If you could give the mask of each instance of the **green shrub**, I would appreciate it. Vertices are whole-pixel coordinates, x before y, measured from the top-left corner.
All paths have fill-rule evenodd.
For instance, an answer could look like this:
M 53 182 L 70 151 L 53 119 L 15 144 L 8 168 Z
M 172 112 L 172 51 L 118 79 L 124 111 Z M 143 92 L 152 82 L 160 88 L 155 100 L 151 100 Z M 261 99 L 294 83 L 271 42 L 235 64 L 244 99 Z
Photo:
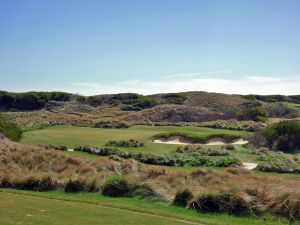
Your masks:
M 106 196 L 115 197 L 121 197 L 129 194 L 131 190 L 129 185 L 126 180 L 123 179 L 119 176 L 112 176 L 107 179 L 102 188 L 102 194 Z
M 122 151 L 118 149 L 114 148 L 97 148 L 91 147 L 85 146 L 87 147 L 78 147 L 73 150 L 76 151 L 80 151 L 87 152 L 91 154 L 99 155 L 104 156 L 115 155 L 124 158 L 131 158 L 143 163 L 155 165 L 176 166 L 205 166 L 226 167 L 236 165 L 241 165 L 241 161 L 235 158 L 229 156 L 219 157 L 210 157 L 195 153 L 194 154 L 186 153 L 175 153 L 161 154 L 143 153 L 139 153 Z
M 226 150 L 234 150 L 235 148 L 235 146 L 230 144 L 225 146 Z
M 287 153 L 294 153 L 300 150 L 300 121 L 296 120 L 288 120 L 286 121 L 282 121 L 276 124 L 270 126 L 262 130 L 257 131 L 253 136 L 250 141 L 253 146 L 257 148 L 262 147 L 266 147 L 273 150 L 278 150 Z
M 143 184 L 141 185 L 136 185 L 132 193 L 132 197 L 137 197 L 137 198 L 153 200 L 157 200 L 161 199 L 161 195 L 157 193 L 154 189 L 147 184 Z
M 183 207 L 187 207 L 188 203 L 193 197 L 193 196 L 192 192 L 187 189 L 186 189 L 183 191 L 177 192 L 173 201 L 173 204 L 177 206 Z
M 84 191 L 85 189 L 85 184 L 83 180 L 73 180 L 71 179 L 66 183 L 65 188 L 65 192 L 77 192 Z
M 213 146 L 194 145 L 184 145 L 186 146 L 181 146 L 176 149 L 176 152 L 179 153 L 193 154 L 197 154 L 205 156 L 225 156 L 229 155 L 229 151 L 226 151 L 223 146 L 221 147 L 217 146 L 211 147 Z
M 246 106 L 246 109 L 244 109 L 241 111 L 237 112 L 237 114 L 236 115 L 239 120 L 251 120 L 259 122 L 265 122 L 268 118 L 268 113 L 263 107 L 258 104 L 251 104 Z
M 144 147 L 144 143 L 140 142 L 136 140 L 130 139 L 132 140 L 119 140 L 121 141 L 110 140 L 105 144 L 106 146 L 123 147 L 136 147 L 134 148 L 140 147 Z
M 1 113 L 0 116 L 0 133 L 3 133 L 5 136 L 13 141 L 20 141 L 22 136 L 22 132 L 21 128 L 17 125 L 13 123 L 8 121 Z
M 169 133 L 164 133 L 155 135 L 154 134 L 153 139 L 161 138 L 165 138 L 165 139 L 169 138 L 173 136 L 179 136 L 193 143 L 197 144 L 206 144 L 210 139 L 219 138 L 223 139 L 225 143 L 226 142 L 229 143 L 237 139 L 243 138 L 239 135 L 229 134 L 213 134 L 206 136 L 198 136 L 193 134 L 180 132 L 167 132 Z
M 291 120 L 287 121 L 282 121 L 276 124 L 266 128 L 264 131 L 264 134 L 266 138 L 269 147 L 285 152 L 294 152 L 298 150 L 300 150 L 300 121 L 294 120 Z

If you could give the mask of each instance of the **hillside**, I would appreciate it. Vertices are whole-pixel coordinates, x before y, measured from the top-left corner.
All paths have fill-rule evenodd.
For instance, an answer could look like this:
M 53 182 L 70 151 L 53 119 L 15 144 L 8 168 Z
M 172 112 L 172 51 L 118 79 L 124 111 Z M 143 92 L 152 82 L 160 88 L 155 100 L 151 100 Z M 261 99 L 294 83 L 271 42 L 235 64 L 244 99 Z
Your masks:
M 143 123 L 148 122 L 197 122 L 221 119 L 225 120 L 230 119 L 251 120 L 258 121 L 263 120 L 265 116 L 277 118 L 293 118 L 299 116 L 299 112 L 300 96 L 284 96 L 280 95 L 272 96 L 250 95 L 232 95 L 216 93 L 200 92 L 190 92 L 147 95 L 147 96 L 131 93 L 103 95 L 89 96 L 82 96 L 61 92 L 43 92 L 11 93 L 2 91 L 0 94 L 0 111 L 5 112 L 20 112 L 37 111 L 41 110 L 52 113 L 81 114 L 79 115 L 87 114 L 92 115 L 97 118 L 107 118 L 107 112 L 111 117 L 112 113 L 114 120 Z

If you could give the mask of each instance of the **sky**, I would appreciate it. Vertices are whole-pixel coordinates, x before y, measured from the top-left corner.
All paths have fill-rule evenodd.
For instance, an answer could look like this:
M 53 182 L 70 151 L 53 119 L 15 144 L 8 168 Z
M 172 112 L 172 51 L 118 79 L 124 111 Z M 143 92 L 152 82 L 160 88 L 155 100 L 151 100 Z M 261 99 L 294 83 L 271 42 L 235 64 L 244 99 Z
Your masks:
M 147 94 L 167 92 L 201 91 L 243 94 L 300 94 L 300 0 L 139 0 L 0 0 L 0 90 L 18 92 L 33 91 L 64 91 L 86 95 L 132 92 Z

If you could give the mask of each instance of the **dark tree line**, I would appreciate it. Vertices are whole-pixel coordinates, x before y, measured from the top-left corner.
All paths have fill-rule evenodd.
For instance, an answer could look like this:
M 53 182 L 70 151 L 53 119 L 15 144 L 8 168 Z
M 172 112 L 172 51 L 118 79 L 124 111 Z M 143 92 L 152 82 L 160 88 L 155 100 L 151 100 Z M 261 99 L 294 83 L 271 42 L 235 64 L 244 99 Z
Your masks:
M 35 110 L 43 108 L 47 102 L 52 101 L 66 101 L 70 100 L 71 94 L 62 92 L 36 92 L 18 93 L 0 92 L 0 111 L 13 110 L 13 109 L 18 110 Z

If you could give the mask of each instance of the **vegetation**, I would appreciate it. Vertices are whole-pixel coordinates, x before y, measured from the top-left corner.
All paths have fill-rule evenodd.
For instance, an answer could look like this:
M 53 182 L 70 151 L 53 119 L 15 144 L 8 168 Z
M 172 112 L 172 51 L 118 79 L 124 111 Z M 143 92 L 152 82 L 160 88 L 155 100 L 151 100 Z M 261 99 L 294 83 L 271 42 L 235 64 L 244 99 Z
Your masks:
M 184 145 L 186 146 L 181 146 L 176 149 L 177 154 L 178 153 L 182 153 L 197 154 L 208 156 L 225 156 L 229 155 L 229 151 L 225 150 L 226 147 L 223 146 L 219 147 L 217 145 L 217 147 L 198 145 Z
M 78 115 L 76 122 L 70 118 L 66 121 L 66 114 L 62 117 L 55 115 L 56 121 L 45 120 L 45 117 L 43 121 L 52 124 L 66 124 L 92 126 L 96 122 L 99 124 L 103 123 L 109 118 L 114 121 L 130 123 L 169 122 L 175 123 L 182 122 L 200 122 L 216 120 L 220 120 L 237 119 L 236 112 L 239 112 L 238 117 L 243 120 L 265 121 L 267 116 L 274 117 L 286 117 L 290 118 L 298 116 L 299 113 L 293 104 L 297 104 L 300 96 L 287 96 L 270 101 L 266 101 L 255 97 L 248 98 L 244 96 L 219 94 L 217 93 L 195 92 L 159 94 L 145 96 L 133 93 L 129 93 L 109 95 L 100 95 L 87 97 L 61 92 L 38 92 L 18 93 L 0 92 L 0 111 L 30 111 L 43 109 L 51 112 Z M 86 117 L 93 117 L 93 121 L 83 119 Z M 35 122 L 33 117 L 30 122 Z M 81 119 L 82 114 L 89 114 L 82 117 Z M 108 112 L 114 112 L 109 114 Z
M 185 189 L 185 190 L 177 192 L 174 198 L 173 203 L 174 205 L 182 207 L 187 207 L 187 206 L 191 199 L 192 200 L 194 196 L 193 196 L 192 192 L 187 189 Z
M 154 136 L 154 139 L 161 138 L 165 138 L 165 139 L 169 138 L 173 136 L 179 136 L 191 142 L 192 143 L 196 143 L 203 144 L 207 143 L 210 139 L 219 138 L 223 140 L 228 143 L 241 138 L 241 136 L 237 134 L 230 134 L 226 133 L 220 134 L 212 134 L 204 136 L 200 136 L 196 134 L 191 133 L 175 132 L 171 132 L 167 133 L 164 133 L 158 134 Z
M 276 152 L 267 150 L 265 151 L 259 151 L 255 154 L 258 154 L 258 159 L 263 162 L 258 165 L 258 169 L 265 172 L 290 173 L 296 173 L 300 174 L 300 155 L 293 154 L 293 155 L 289 154 L 285 154 L 282 152 Z
M 50 144 L 57 146 L 62 145 L 68 146 L 68 148 L 73 148 L 77 146 L 90 146 L 103 147 L 112 137 L 116 140 L 128 140 L 133 139 L 146 144 L 143 148 L 117 147 L 120 149 L 126 151 L 130 151 L 148 153 L 165 153 L 175 151 L 178 146 L 174 145 L 159 144 L 153 143 L 154 135 L 178 132 L 196 137 L 197 138 L 205 140 L 208 136 L 219 135 L 224 135 L 247 138 L 248 133 L 243 131 L 236 131 L 188 126 L 183 127 L 159 126 L 148 126 L 136 125 L 126 129 L 120 129 L 110 128 L 111 129 L 96 128 L 63 126 L 54 126 L 43 129 L 29 131 L 24 133 L 22 142 L 36 145 L 41 144 L 45 145 Z
M 238 112 L 237 115 L 238 119 L 243 120 L 251 120 L 259 122 L 263 122 L 267 121 L 268 117 L 268 112 L 262 107 L 258 105 L 248 105 L 247 104 L 246 109 L 243 110 Z
M 229 156 L 225 157 L 220 157 L 216 158 L 210 157 L 206 157 L 202 154 L 198 152 L 194 152 L 193 154 L 189 153 L 188 154 L 184 153 L 155 154 L 147 153 L 138 153 L 121 151 L 117 149 L 105 148 L 100 148 L 90 147 L 84 146 L 86 147 L 78 147 L 73 150 L 76 151 L 80 151 L 102 156 L 109 156 L 113 155 L 128 159 L 128 158 L 136 160 L 143 163 L 155 165 L 176 166 L 207 166 L 222 167 L 226 167 L 236 165 L 241 165 L 241 162 L 237 159 Z
M 246 216 L 238 217 L 225 214 L 215 214 L 197 213 L 193 211 L 179 207 L 171 206 L 166 203 L 148 201 L 129 198 L 111 198 L 102 196 L 97 193 L 67 193 L 54 191 L 45 193 L 41 193 L 26 191 L 19 191 L 3 189 L 0 192 L 1 201 L 0 204 L 1 209 L 0 214 L 3 224 L 17 223 L 21 221 L 27 224 L 40 224 L 47 225 L 60 223 L 66 225 L 91 225 L 98 224 L 105 225 L 128 224 L 137 225 L 141 224 L 150 225 L 156 224 L 159 225 L 167 225 L 172 224 L 176 225 L 193 224 L 205 225 L 209 224 L 220 225 L 224 225 L 224 222 L 233 225 L 285 225 L 289 222 L 282 218 L 278 219 L 273 217 L 267 216 L 263 218 L 258 218 Z
M 226 193 L 214 194 L 210 193 L 208 194 L 204 194 L 199 196 L 189 203 L 188 207 L 191 208 L 195 209 L 199 211 L 205 212 L 222 213 L 220 212 L 227 213 L 237 215 L 247 215 L 255 213 L 257 214 L 258 209 L 255 209 L 255 204 L 253 204 L 252 199 L 245 193 Z
M 282 121 L 276 124 L 270 126 L 262 130 L 256 132 L 256 133 L 251 140 L 251 143 L 256 147 L 268 147 L 269 149 L 282 151 L 287 153 L 291 153 L 296 152 L 300 150 L 300 121 L 296 120 L 289 120 L 287 121 Z
M 121 147 L 133 147 L 135 148 L 140 147 L 144 147 L 145 144 L 142 142 L 140 142 L 136 140 L 130 139 L 129 141 L 127 140 L 116 141 L 114 140 L 110 140 L 105 144 L 106 146 Z
M 109 177 L 105 182 L 102 188 L 102 194 L 106 196 L 115 197 L 119 197 L 124 196 L 129 194 L 131 188 L 127 181 L 119 176 L 111 176 L 113 177 Z
M 197 126 L 202 127 L 207 127 L 219 129 L 239 130 L 243 130 L 252 132 L 257 129 L 261 127 L 262 125 L 260 124 L 235 120 L 216 120 L 214 121 L 202 122 L 198 124 L 197 125 Z
M 97 159 L 89 159 L 67 155 L 60 151 L 44 151 L 39 148 L 32 147 L 16 143 L 13 143 L 5 138 L 0 144 L 0 187 L 20 188 L 15 184 L 20 184 L 27 189 L 37 190 L 36 180 L 42 179 L 31 179 L 33 175 L 39 178 L 47 176 L 51 178 L 51 184 L 59 184 L 54 188 L 69 191 L 85 191 L 83 192 L 103 190 L 109 185 L 122 183 L 122 189 L 131 196 L 134 197 L 133 191 L 138 190 L 139 196 L 148 196 L 142 192 L 151 193 L 155 193 L 154 189 L 160 193 L 158 194 L 167 200 L 169 196 L 175 196 L 180 190 L 189 189 L 195 198 L 188 202 L 189 207 L 196 204 L 190 204 L 199 198 L 199 193 L 220 193 L 221 199 L 229 193 L 230 206 L 243 206 L 244 197 L 236 201 L 234 196 L 239 195 L 247 196 L 244 199 L 254 199 L 251 202 L 251 208 L 258 208 L 262 213 L 269 212 L 282 215 L 288 218 L 299 219 L 299 193 L 297 180 L 285 180 L 273 177 L 268 177 L 255 175 L 248 171 L 231 168 L 226 171 L 217 171 L 202 169 L 191 171 L 172 171 L 153 166 L 140 164 L 135 161 L 114 156 L 106 157 L 100 157 Z M 117 179 L 107 180 L 107 177 L 114 176 L 120 174 L 123 176 Z M 144 188 L 146 182 L 151 188 Z M 216 212 L 232 212 L 220 210 Z M 196 209 L 202 212 L 206 210 Z M 126 185 L 121 182 L 126 181 Z M 36 184 L 34 185 L 26 185 L 24 184 Z M 111 185 L 109 190 L 113 190 Z M 232 213 L 236 214 L 234 210 Z
M 0 115 L 0 135 L 1 133 L 3 134 L 10 139 L 14 141 L 20 141 L 22 136 L 22 131 L 20 127 L 14 123 L 10 122 L 1 114 Z
M 245 99 L 252 100 L 260 100 L 266 102 L 287 102 L 296 103 L 300 104 L 300 95 L 293 95 L 289 96 L 279 95 L 253 95 L 252 94 L 243 96 Z
M 16 93 L 12 93 L 1 91 L 0 94 L 0 110 L 4 111 L 13 109 L 22 110 L 35 110 L 40 109 L 45 107 L 46 103 L 53 100 L 54 101 L 66 101 L 70 100 L 71 94 L 62 92 L 38 92 Z

